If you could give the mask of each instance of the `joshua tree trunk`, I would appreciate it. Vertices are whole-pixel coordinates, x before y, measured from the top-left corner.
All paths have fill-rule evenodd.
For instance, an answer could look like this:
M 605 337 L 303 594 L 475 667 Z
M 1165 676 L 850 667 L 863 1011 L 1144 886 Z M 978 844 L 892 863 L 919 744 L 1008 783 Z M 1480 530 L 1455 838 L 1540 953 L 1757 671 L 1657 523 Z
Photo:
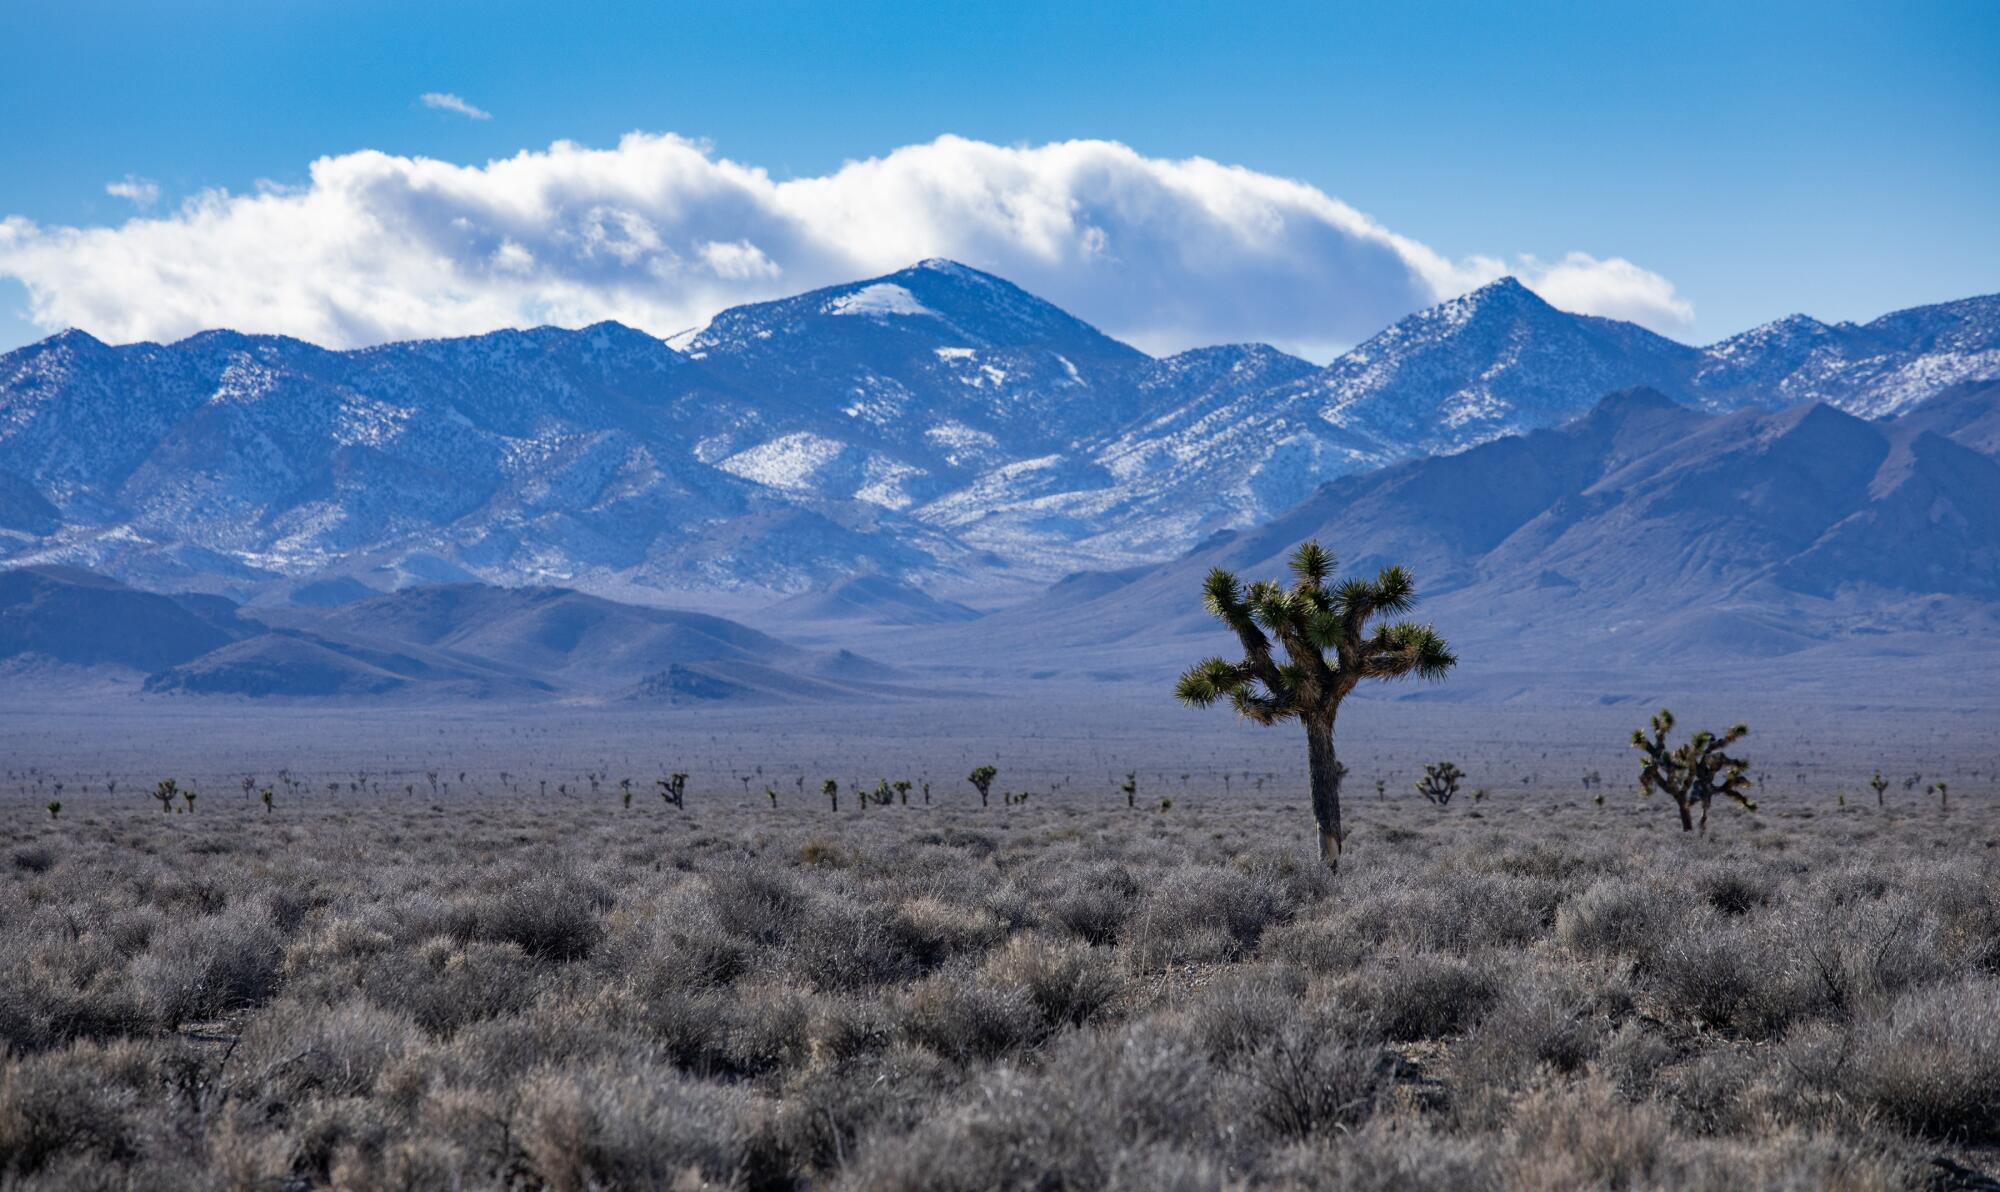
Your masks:
M 1684 831 L 1694 831 L 1691 803 L 1683 802 L 1678 805 L 1679 815 Z
M 1312 804 L 1317 826 L 1321 861 L 1331 870 L 1337 870 L 1342 844 L 1342 832 L 1339 801 L 1341 776 L 1333 741 L 1333 723 L 1330 717 L 1323 722 L 1317 718 L 1305 719 Z

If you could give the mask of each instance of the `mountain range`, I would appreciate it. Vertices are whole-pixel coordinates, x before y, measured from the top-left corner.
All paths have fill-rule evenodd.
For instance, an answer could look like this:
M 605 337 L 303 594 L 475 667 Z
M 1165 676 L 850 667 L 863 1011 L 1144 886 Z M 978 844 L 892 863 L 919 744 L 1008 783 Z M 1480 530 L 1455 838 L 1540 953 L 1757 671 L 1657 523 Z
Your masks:
M 1423 458 L 1330 481 L 1289 511 L 1250 532 L 1222 531 L 1169 563 L 1074 575 L 972 626 L 928 636 L 901 655 L 913 664 L 990 656 L 1083 677 L 1121 672 L 1160 681 L 1201 654 L 1225 652 L 1231 638 L 1202 611 L 1198 596 L 1207 571 L 1220 566 L 1248 579 L 1285 578 L 1288 553 L 1309 537 L 1339 550 L 1345 575 L 1399 563 L 1413 570 L 1425 599 L 1421 615 L 1445 629 L 1465 660 L 1450 686 L 1461 694 L 1547 687 L 1551 681 L 1801 691 L 1815 682 L 1857 700 L 1892 682 L 1902 695 L 1951 692 L 1971 680 L 1992 698 L 2000 661 L 2000 383 L 1958 386 L 1890 420 L 1865 420 L 1822 403 L 1709 414 L 1649 389 L 1622 390 L 1560 427 L 1507 436 L 1451 455 Z
M 0 566 L 79 566 L 147 589 L 208 592 L 263 605 L 305 594 L 457 583 L 571 588 L 641 604 L 757 606 L 867 577 L 985 610 L 1028 596 L 1065 572 L 1118 570 L 1169 561 L 1216 532 L 1266 524 L 1336 480 L 1564 424 L 1590 412 L 1606 392 L 1644 385 L 1688 412 L 1752 414 L 1814 402 L 1863 420 L 1904 415 L 1966 383 L 2000 374 L 2000 295 L 1899 312 L 1856 326 L 1792 317 L 1699 349 L 1622 322 L 1560 312 L 1509 278 L 1407 318 L 1321 368 L 1263 345 L 1228 345 L 1153 359 L 1001 279 L 949 261 L 927 261 L 894 274 L 730 310 L 668 343 L 611 322 L 332 352 L 293 339 L 213 331 L 169 345 L 110 346 L 71 331 L 0 357 Z M 950 602 L 902 615 L 951 620 Z
M 475 584 L 425 585 L 333 603 L 315 602 L 248 608 L 216 596 L 148 593 L 99 575 L 62 567 L 39 566 L 0 571 L 0 661 L 43 690 L 68 682 L 121 678 L 152 694 L 259 697 L 636 701 L 652 703 L 787 702 L 923 694 L 896 669 L 850 652 L 805 650 L 731 620 L 704 614 L 622 604 L 560 587 L 500 588 Z

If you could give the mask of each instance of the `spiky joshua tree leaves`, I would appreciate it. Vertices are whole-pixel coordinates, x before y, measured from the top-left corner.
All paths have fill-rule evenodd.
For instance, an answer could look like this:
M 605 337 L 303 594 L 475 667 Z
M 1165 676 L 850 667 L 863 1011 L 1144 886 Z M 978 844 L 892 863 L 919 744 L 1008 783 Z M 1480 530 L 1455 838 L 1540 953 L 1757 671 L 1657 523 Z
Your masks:
M 656 786 L 663 801 L 677 809 L 684 809 L 685 788 L 689 775 L 683 772 L 675 772 L 668 776 L 656 780 Z
M 1245 588 L 1234 574 L 1217 567 L 1204 582 L 1204 606 L 1236 634 L 1245 656 L 1235 663 L 1216 656 L 1195 664 L 1178 682 L 1177 698 L 1192 707 L 1206 707 L 1225 699 L 1244 717 L 1263 726 L 1294 719 L 1305 727 L 1312 798 L 1323 864 L 1336 869 L 1343 841 L 1339 805 L 1341 770 L 1333 744 L 1338 705 L 1364 680 L 1389 680 L 1412 675 L 1441 680 L 1457 662 L 1446 642 L 1425 623 L 1377 620 L 1408 612 L 1418 601 L 1411 575 L 1399 566 L 1384 567 L 1373 580 L 1355 578 L 1334 584 L 1335 557 L 1313 540 L 1298 547 L 1290 561 L 1294 583 L 1256 582 Z
M 1427 799 L 1439 807 L 1445 807 L 1457 793 L 1464 774 L 1455 764 L 1449 761 L 1424 765 L 1425 777 L 1415 784 L 1416 789 Z
M 1670 710 L 1664 709 L 1651 719 L 1652 735 L 1635 729 L 1631 746 L 1642 751 L 1640 785 L 1643 793 L 1664 792 L 1676 805 L 1684 831 L 1695 831 L 1692 809 L 1700 807 L 1699 829 L 1705 835 L 1710 805 L 1717 795 L 1733 799 L 1747 810 L 1756 810 L 1756 803 L 1749 795 L 1748 761 L 1728 756 L 1725 750 L 1748 733 L 1747 725 L 1739 723 L 1720 736 L 1706 731 L 1696 732 L 1685 745 L 1670 749 L 1666 742 L 1675 722 Z
M 968 776 L 968 781 L 978 790 L 982 807 L 987 806 L 992 783 L 997 775 L 997 768 L 989 764 L 976 767 Z

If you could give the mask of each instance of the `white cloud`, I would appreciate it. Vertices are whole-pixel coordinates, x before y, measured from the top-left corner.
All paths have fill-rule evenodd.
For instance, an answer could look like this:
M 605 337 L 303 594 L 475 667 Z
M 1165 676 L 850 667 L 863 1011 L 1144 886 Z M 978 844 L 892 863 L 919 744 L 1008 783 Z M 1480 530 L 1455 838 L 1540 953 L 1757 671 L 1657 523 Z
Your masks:
M 142 210 L 151 208 L 158 200 L 160 193 L 158 185 L 152 180 L 128 174 L 121 180 L 106 184 L 105 191 L 108 195 L 129 201 Z
M 491 113 L 472 104 L 456 94 L 440 92 L 427 92 L 418 97 L 424 106 L 434 109 L 451 112 L 476 120 L 484 121 L 492 118 Z
M 607 150 L 564 142 L 477 167 L 366 151 L 318 159 L 305 186 L 197 194 L 174 211 L 109 227 L 45 227 L 17 217 L 0 222 L 0 274 L 23 282 L 41 327 L 79 326 L 112 341 L 171 339 L 212 327 L 286 333 L 337 347 L 539 323 L 578 325 L 610 317 L 663 336 L 700 323 L 724 307 L 889 272 L 927 257 L 949 257 L 998 274 L 1151 351 L 1263 338 L 1322 359 L 1411 311 L 1493 279 L 1505 266 L 1489 256 L 1454 263 L 1307 184 L 1210 161 L 1150 159 L 1121 144 L 1094 140 L 1010 148 L 950 136 L 845 165 L 827 175 L 780 181 L 681 136 L 632 133 Z M 1686 326 L 1689 309 L 1666 280 L 1624 261 L 1572 254 L 1552 266 L 1523 258 L 1523 278 L 1556 304 L 1673 330 Z
M 1558 308 L 1632 321 L 1667 334 L 1687 331 L 1694 321 L 1693 305 L 1678 296 L 1669 280 L 1622 258 L 1600 260 L 1582 252 L 1571 252 L 1555 264 L 1544 264 L 1529 256 L 1522 259 L 1521 280 Z

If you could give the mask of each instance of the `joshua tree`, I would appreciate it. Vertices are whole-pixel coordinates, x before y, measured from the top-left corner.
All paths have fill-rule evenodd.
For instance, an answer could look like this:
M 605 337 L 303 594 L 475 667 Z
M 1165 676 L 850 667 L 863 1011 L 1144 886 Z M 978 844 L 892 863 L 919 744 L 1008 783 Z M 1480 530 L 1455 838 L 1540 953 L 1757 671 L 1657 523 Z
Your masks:
M 1734 800 L 1748 810 L 1756 810 L 1756 803 L 1748 794 L 1747 761 L 1728 756 L 1724 750 L 1749 732 L 1746 724 L 1737 724 L 1720 737 L 1706 731 L 1695 733 L 1685 745 L 1671 749 L 1665 742 L 1675 722 L 1670 710 L 1664 709 L 1652 719 L 1652 737 L 1643 730 L 1634 731 L 1631 746 L 1644 752 L 1640 776 L 1641 791 L 1647 795 L 1657 789 L 1669 795 L 1677 807 L 1684 831 L 1695 830 L 1691 809 L 1697 804 L 1701 807 L 1700 831 L 1705 834 L 1710 804 L 1718 794 Z
M 1136 771 L 1128 772 L 1125 782 L 1120 787 L 1127 800 L 1128 809 L 1134 809 L 1136 805 L 1137 780 Z
M 931 802 L 931 784 L 926 780 L 921 783 L 922 802 L 925 806 L 929 806 Z
M 1876 793 L 1879 807 L 1884 806 L 1884 793 L 1890 784 L 1881 774 L 1878 769 L 1870 780 L 1869 785 Z
M 263 787 L 260 792 L 260 799 L 268 814 L 273 810 L 274 792 L 272 788 L 268 787 Z
M 766 790 L 767 797 L 773 810 L 777 809 L 778 803 L 778 794 L 774 786 L 767 785 Z
M 248 801 L 255 787 L 255 781 L 254 776 L 248 775 L 244 775 L 241 780 L 241 786 L 245 801 Z
M 1455 795 L 1464 774 L 1452 762 L 1443 761 L 1424 765 L 1425 777 L 1415 784 L 1416 789 L 1435 805 L 1444 808 Z
M 988 805 L 990 787 L 997 774 L 997 769 L 989 764 L 976 767 L 968 776 L 968 781 L 977 789 L 983 807 Z
M 171 778 L 161 780 L 157 785 L 152 793 L 153 797 L 162 803 L 163 812 L 171 814 L 173 801 L 179 796 L 179 788 L 176 780 Z
M 685 787 L 689 774 L 677 772 L 667 777 L 656 780 L 662 800 L 678 809 L 684 809 L 684 797 Z
M 60 800 L 51 800 L 46 806 L 53 820 L 58 818 L 62 807 Z
M 893 785 L 901 805 L 908 806 L 908 794 L 913 784 L 908 780 L 897 780 Z
M 1337 869 L 1343 838 L 1340 816 L 1340 769 L 1333 745 L 1339 704 L 1365 679 L 1387 680 L 1413 675 L 1441 680 L 1457 662 L 1444 640 L 1427 625 L 1406 621 L 1370 625 L 1379 617 L 1405 613 L 1418 601 L 1411 576 L 1399 566 L 1384 567 L 1374 580 L 1356 578 L 1328 587 L 1336 567 L 1335 558 L 1314 540 L 1300 546 L 1289 561 L 1295 579 L 1290 589 L 1277 582 L 1256 582 L 1245 588 L 1234 574 L 1217 567 L 1204 583 L 1204 606 L 1235 633 L 1244 651 L 1240 662 L 1211 657 L 1190 668 L 1178 683 L 1177 696 L 1192 707 L 1206 707 L 1226 697 L 1243 717 L 1263 725 L 1298 719 L 1306 730 L 1311 791 L 1322 863 Z M 1273 655 L 1274 644 L 1284 650 L 1284 663 Z
M 197 792 L 191 788 L 182 792 L 181 796 L 185 803 L 187 812 L 192 813 L 194 809 L 197 796 Z
M 838 813 L 838 795 L 839 785 L 836 780 L 829 778 L 824 780 L 822 789 L 824 794 L 830 799 L 831 812 Z

